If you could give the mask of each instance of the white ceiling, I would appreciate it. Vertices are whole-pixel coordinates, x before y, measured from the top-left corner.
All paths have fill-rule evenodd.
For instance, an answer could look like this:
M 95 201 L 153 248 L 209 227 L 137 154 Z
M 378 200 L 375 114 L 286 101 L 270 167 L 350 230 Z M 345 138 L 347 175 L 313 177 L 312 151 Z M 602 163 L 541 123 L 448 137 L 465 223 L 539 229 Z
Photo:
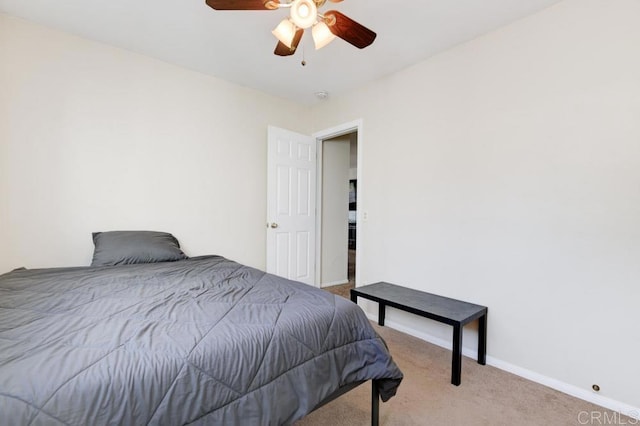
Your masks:
M 348 0 L 335 4 L 328 2 L 321 10 L 336 9 L 377 32 L 378 37 L 371 47 L 360 50 L 339 39 L 319 51 L 314 51 L 310 31 L 306 33 L 295 56 L 283 58 L 272 54 L 277 41 L 270 32 L 286 14 L 287 10 L 267 11 L 215 11 L 200 0 L 0 0 L 0 11 L 71 33 L 143 54 L 308 105 L 318 102 L 313 93 L 323 90 L 336 95 L 399 70 L 458 44 L 469 40 L 554 4 L 560 0 L 407 0 L 403 1 L 377 0 Z M 305 67 L 301 66 L 303 44 L 307 63 Z

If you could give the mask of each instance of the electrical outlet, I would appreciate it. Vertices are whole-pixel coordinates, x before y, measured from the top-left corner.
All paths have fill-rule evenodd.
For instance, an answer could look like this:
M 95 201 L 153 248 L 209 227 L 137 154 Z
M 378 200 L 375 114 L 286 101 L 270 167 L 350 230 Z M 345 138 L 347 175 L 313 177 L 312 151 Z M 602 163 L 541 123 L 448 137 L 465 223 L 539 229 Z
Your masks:
M 362 218 L 364 222 L 368 221 L 368 211 L 363 211 Z

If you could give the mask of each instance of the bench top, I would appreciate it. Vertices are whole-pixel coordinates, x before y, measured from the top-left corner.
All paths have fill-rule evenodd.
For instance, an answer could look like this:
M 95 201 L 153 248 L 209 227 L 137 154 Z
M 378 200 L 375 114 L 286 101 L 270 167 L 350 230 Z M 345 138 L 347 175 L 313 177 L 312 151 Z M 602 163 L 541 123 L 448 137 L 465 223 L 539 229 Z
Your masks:
M 378 302 L 382 301 L 387 305 L 441 321 L 447 323 L 459 323 L 464 324 L 478 318 L 487 313 L 487 307 L 445 297 L 408 288 L 384 282 L 374 283 L 350 290 L 357 295 Z

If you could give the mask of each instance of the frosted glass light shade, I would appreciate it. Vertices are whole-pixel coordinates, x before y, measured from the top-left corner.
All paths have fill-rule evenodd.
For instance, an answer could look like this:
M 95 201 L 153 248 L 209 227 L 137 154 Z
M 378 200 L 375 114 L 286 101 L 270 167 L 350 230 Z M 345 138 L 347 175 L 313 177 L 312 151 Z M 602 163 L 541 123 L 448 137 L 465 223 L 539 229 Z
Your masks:
M 317 18 L 317 8 L 315 2 L 312 0 L 295 0 L 292 5 L 290 13 L 291 19 L 297 27 L 301 28 L 306 29 L 310 27 L 316 22 Z
M 313 26 L 312 33 L 313 38 L 316 50 L 321 49 L 335 39 L 336 37 L 330 30 L 328 26 L 323 22 L 319 22 Z
M 288 47 L 291 48 L 292 43 L 295 35 L 296 29 L 295 25 L 288 19 L 283 19 L 279 24 L 272 32 L 272 33 L 277 39 Z

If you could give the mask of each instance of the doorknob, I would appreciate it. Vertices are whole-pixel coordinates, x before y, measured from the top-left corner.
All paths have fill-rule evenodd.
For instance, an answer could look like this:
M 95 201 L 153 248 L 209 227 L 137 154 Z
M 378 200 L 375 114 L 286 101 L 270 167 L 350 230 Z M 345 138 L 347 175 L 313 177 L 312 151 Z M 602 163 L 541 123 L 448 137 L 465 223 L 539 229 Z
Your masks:
M 278 228 L 278 224 L 276 223 L 271 223 L 270 227 L 276 229 L 274 228 Z

